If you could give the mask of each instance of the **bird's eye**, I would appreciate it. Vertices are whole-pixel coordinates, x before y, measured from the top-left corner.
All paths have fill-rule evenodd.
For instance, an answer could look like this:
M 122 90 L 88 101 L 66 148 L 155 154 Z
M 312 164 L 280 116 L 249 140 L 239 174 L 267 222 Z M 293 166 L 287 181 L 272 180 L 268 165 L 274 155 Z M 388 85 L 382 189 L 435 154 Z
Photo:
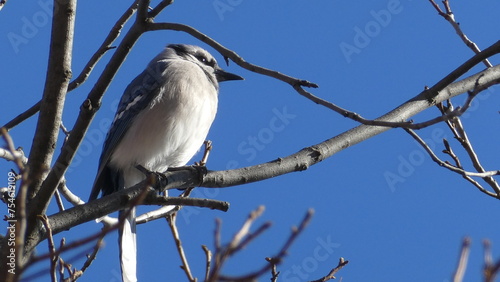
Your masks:
M 214 64 L 214 61 L 212 60 L 213 61 L 208 60 L 205 56 L 201 55 L 197 55 L 199 56 L 196 56 L 196 59 L 202 63 L 208 66 L 212 66 L 213 68 Z
M 196 56 L 196 58 L 201 62 L 205 64 L 209 63 L 208 62 L 207 58 L 201 55 Z

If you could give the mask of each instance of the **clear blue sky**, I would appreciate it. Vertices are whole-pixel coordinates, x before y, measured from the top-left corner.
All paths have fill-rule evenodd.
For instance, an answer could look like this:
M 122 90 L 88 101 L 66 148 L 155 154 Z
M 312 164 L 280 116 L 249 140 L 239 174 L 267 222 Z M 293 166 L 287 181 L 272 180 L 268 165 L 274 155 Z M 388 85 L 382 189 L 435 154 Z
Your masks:
M 307 209 L 314 208 L 315 214 L 309 226 L 289 251 L 289 255 L 279 268 L 281 281 L 301 281 L 321 278 L 343 257 L 351 262 L 337 276 L 346 281 L 449 281 L 455 267 L 462 237 L 471 236 L 472 249 L 465 281 L 480 281 L 482 265 L 482 239 L 491 239 L 497 259 L 500 253 L 500 231 L 496 218 L 500 211 L 499 201 L 483 195 L 459 176 L 437 166 L 403 130 L 394 129 L 347 149 L 305 171 L 243 186 L 216 190 L 196 189 L 194 196 L 228 201 L 232 204 L 228 213 L 194 208 L 185 209 L 178 219 L 179 228 L 193 272 L 198 277 L 203 278 L 204 258 L 200 245 L 205 244 L 213 250 L 214 218 L 222 218 L 222 238 L 225 243 L 239 227 L 251 210 L 263 204 L 267 210 L 258 222 L 272 221 L 274 226 L 241 253 L 232 259 L 223 272 L 227 274 L 243 274 L 265 264 L 264 257 L 275 255 L 290 232 L 290 227 L 299 223 Z M 432 85 L 473 55 L 427 1 L 299 1 L 178 1 L 158 16 L 157 21 L 178 22 L 193 26 L 239 54 L 250 62 L 320 84 L 312 93 L 369 118 L 376 118 L 416 95 L 427 85 Z M 221 86 L 219 113 L 208 137 L 215 146 L 208 163 L 208 169 L 216 170 L 253 165 L 282 157 L 341 133 L 358 124 L 299 96 L 289 85 L 246 71 L 233 63 L 223 68 L 245 77 L 246 81 L 225 83 Z M 40 99 L 44 83 L 50 34 L 50 17 L 45 8 L 49 0 L 35 1 L 9 1 L 1 12 L 0 41 L 2 100 L 1 125 L 23 111 Z M 146 34 L 137 43 L 113 82 L 67 177 L 69 187 L 84 199 L 88 197 L 95 174 L 106 128 L 101 126 L 114 116 L 113 103 L 120 97 L 125 87 L 167 43 L 187 43 L 205 46 L 224 66 L 222 57 L 207 46 L 180 32 L 160 31 Z M 138 227 L 139 266 L 138 273 L 140 281 L 185 281 L 166 221 L 159 220 Z M 130 1 L 80 1 L 77 11 L 73 66 L 74 75 L 78 74 Z M 486 169 L 498 170 L 499 87 L 480 95 L 462 120 Z M 499 1 L 476 2 L 450 1 L 456 16 L 467 35 L 483 49 L 499 39 Z M 119 265 L 115 232 L 106 238 L 104 247 L 81 281 L 118 281 Z M 64 116 L 65 127 L 72 127 L 81 104 L 108 59 L 108 53 L 87 82 L 68 96 Z M 443 159 L 441 138 L 446 137 L 470 169 L 469 163 L 445 126 L 437 125 L 419 132 Z M 36 117 L 10 131 L 17 145 L 30 150 Z M 101 226 L 93 221 L 57 235 L 57 242 L 64 236 L 68 242 L 96 232 Z M 7 173 L 14 164 L 1 160 L 2 187 L 7 181 Z M 414 118 L 421 121 L 439 113 L 435 108 Z M 387 175 L 398 175 L 397 182 L 387 181 Z M 12 33 L 25 39 L 11 43 Z M 39 253 L 48 251 L 45 242 L 38 247 Z M 70 261 L 80 269 L 84 259 Z M 462 95 L 454 101 L 459 106 L 466 99 Z M 269 275 L 260 281 L 268 281 Z

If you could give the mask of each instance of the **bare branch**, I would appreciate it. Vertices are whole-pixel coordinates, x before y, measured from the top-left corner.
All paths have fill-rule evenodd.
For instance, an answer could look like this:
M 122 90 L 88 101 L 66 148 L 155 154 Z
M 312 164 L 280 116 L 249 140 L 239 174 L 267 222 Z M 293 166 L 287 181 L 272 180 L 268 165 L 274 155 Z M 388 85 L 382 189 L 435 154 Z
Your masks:
M 176 224 L 176 217 L 177 213 L 174 213 L 169 215 L 166 219 L 168 223 L 172 233 L 177 249 L 178 252 L 181 259 L 182 263 L 181 269 L 183 269 L 187 276 L 188 280 L 194 282 L 198 280 L 193 277 L 193 276 L 190 269 L 189 264 L 186 257 L 178 231 Z
M 456 22 L 454 15 L 452 11 L 448 0 L 444 0 L 443 3 L 445 7 L 446 12 L 442 11 L 438 4 L 435 3 L 434 0 L 429 0 L 430 2 L 437 11 L 440 16 L 441 16 L 452 25 L 457 34 L 462 40 L 465 44 L 468 47 L 477 54 L 481 52 L 478 46 L 472 41 L 468 38 L 462 30 L 458 22 Z M 492 67 L 492 65 L 487 58 L 482 61 L 487 68 Z
M 29 109 L 22 113 L 17 116 L 3 126 L 4 127 L 8 130 L 9 130 L 26 120 L 36 114 L 40 109 L 41 101 L 39 101 L 34 105 L 29 108 Z
M 67 89 L 71 75 L 71 65 L 76 5 L 76 0 L 69 0 L 71 1 L 59 2 L 55 5 L 52 26 L 51 38 L 49 56 L 49 62 L 43 96 L 40 107 L 40 111 L 36 129 L 29 157 L 30 177 L 30 185 L 28 193 L 28 199 L 31 200 L 36 196 L 47 174 L 47 168 L 50 167 L 57 141 Z M 36 217 L 33 215 L 29 215 L 31 222 Z M 36 214 L 43 214 L 42 211 Z
M 141 215 L 136 218 L 136 224 L 141 224 L 158 219 L 168 217 L 169 215 L 174 213 L 178 211 L 183 207 L 181 206 L 164 206 L 160 208 L 146 213 L 145 213 Z M 194 188 L 190 187 L 185 189 L 184 192 L 178 197 L 184 198 L 189 196 L 191 192 Z
M 2 127 L 1 129 L 0 127 L 0 136 L 2 136 L 7 146 L 7 150 L 0 148 L 0 157 L 2 157 L 8 160 L 14 161 L 18 168 L 21 173 L 24 169 L 26 162 L 27 164 L 27 159 L 24 155 L 24 152 L 21 150 L 16 150 L 15 147 L 14 143 L 6 128 Z
M 411 135 L 426 151 L 430 156 L 437 164 L 463 176 L 466 179 L 473 184 L 482 192 L 492 197 L 498 198 L 498 195 L 489 191 L 485 189 L 478 183 L 470 177 L 476 177 L 487 178 L 496 175 L 500 175 L 500 171 L 485 171 L 478 173 L 466 171 L 463 168 L 452 165 L 439 159 L 429 146 L 425 142 L 425 141 L 418 136 L 415 132 L 410 129 L 405 129 L 405 131 Z
M 148 18 L 148 11 L 150 0 L 138 0 L 137 16 L 137 20 L 135 21 L 142 22 L 146 22 Z
M 64 198 L 74 206 L 80 205 L 84 205 L 85 203 L 83 200 L 71 192 L 71 190 L 66 186 L 66 182 L 65 178 L 63 178 L 60 183 L 58 189 L 58 190 L 64 197 Z M 105 226 L 110 226 L 117 223 L 118 219 L 111 217 L 108 215 L 99 218 L 99 222 L 102 222 Z
M 210 140 L 206 140 L 205 142 L 204 140 L 204 147 L 205 147 L 203 156 L 200 162 L 199 163 L 200 166 L 205 166 L 207 163 L 210 152 L 211 151 L 213 147 L 212 146 L 212 142 Z
M 212 254 L 210 250 L 204 245 L 202 245 L 202 248 L 206 256 L 206 262 L 205 273 L 205 277 L 204 281 L 208 281 L 210 273 L 211 264 L 212 258 Z
M 311 208 L 306 214 L 298 227 L 292 227 L 292 231 L 289 237 L 282 247 L 278 254 L 270 258 L 271 263 L 267 263 L 260 269 L 249 274 L 237 277 L 231 277 L 223 275 L 215 275 L 219 272 L 212 271 L 211 279 L 217 279 L 221 281 L 251 281 L 270 271 L 273 267 L 275 265 L 279 264 L 288 253 L 288 250 L 293 243 L 297 238 L 299 234 L 303 231 L 310 221 L 314 212 Z M 216 261 L 214 268 L 215 270 L 217 267 L 218 261 Z M 223 266 L 222 265 L 218 265 L 219 269 Z M 226 250 L 222 250 L 223 253 Z M 246 226 L 244 225 L 242 229 Z
M 24 154 L 23 150 L 20 148 L 19 148 L 13 152 L 9 150 L 3 149 L 5 148 L 0 148 L 0 158 L 2 158 L 8 161 L 16 161 L 17 163 L 16 159 L 20 159 L 22 164 L 24 165 L 27 163 L 27 159 Z
M 311 281 L 312 282 L 325 282 L 332 279 L 336 279 L 336 277 L 334 275 L 339 271 L 346 265 L 350 262 L 341 257 L 337 266 L 330 271 L 327 275 L 317 280 Z
M 162 10 L 168 6 L 173 3 L 173 0 L 162 0 L 158 5 L 149 12 L 148 17 L 151 18 L 155 18 Z
M 489 240 L 485 240 L 483 241 L 484 251 L 484 270 L 483 268 L 484 280 L 486 282 L 494 282 L 496 277 L 500 271 L 500 258 L 495 264 L 493 261 L 492 255 L 491 244 Z
M 56 269 L 57 263 L 59 259 L 59 255 L 56 255 L 54 242 L 53 240 L 52 231 L 50 225 L 50 224 L 46 215 L 41 215 L 39 217 L 44 225 L 45 229 L 47 230 L 48 244 L 49 251 L 50 257 L 50 274 L 53 282 L 57 282 Z
M 116 48 L 111 45 L 119 36 L 124 26 L 130 19 L 133 15 L 137 9 L 139 0 L 135 0 L 132 4 L 122 15 L 114 25 L 111 29 L 109 33 L 101 45 L 97 50 L 92 56 L 83 69 L 79 75 L 69 84 L 68 88 L 68 92 L 72 91 L 86 81 L 92 71 L 97 64 L 107 51 Z
M 461 251 L 459 259 L 457 266 L 457 268 L 453 276 L 453 282 L 459 282 L 463 281 L 463 279 L 467 266 L 468 259 L 470 251 L 470 238 L 464 238 L 461 249 Z
M 87 256 L 87 259 L 81 269 L 80 272 L 83 274 L 88 268 L 95 259 L 97 255 L 98 251 L 99 251 L 103 244 L 103 240 L 105 235 L 104 233 L 97 241 L 91 254 Z
M 277 280 L 280 273 L 281 272 L 277 271 L 277 262 L 273 259 L 269 257 L 264 258 L 271 264 L 271 279 L 270 277 L 271 282 L 276 282 L 279 280 Z
M 64 205 L 62 201 L 62 199 L 58 190 L 56 190 L 55 193 L 55 197 L 57 205 L 58 205 L 59 211 L 63 211 L 65 210 Z

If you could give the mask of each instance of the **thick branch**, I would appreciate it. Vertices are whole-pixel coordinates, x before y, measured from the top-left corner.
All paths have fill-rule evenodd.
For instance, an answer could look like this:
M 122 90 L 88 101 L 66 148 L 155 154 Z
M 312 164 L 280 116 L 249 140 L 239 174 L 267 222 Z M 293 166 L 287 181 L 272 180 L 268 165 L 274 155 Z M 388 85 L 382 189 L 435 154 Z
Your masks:
M 29 176 L 31 182 L 28 195 L 29 199 L 33 199 L 37 193 L 46 175 L 46 171 L 50 166 L 56 145 L 68 83 L 71 77 L 71 68 L 72 50 L 76 4 L 76 0 L 59 3 L 54 6 L 54 15 L 52 25 L 49 59 L 46 79 L 42 101 L 40 107 L 40 113 L 35 134 L 30 152 L 28 165 L 30 169 Z
M 71 64 L 73 40 L 76 6 L 76 0 L 69 0 L 62 2 L 58 2 L 54 5 L 53 12 L 51 36 L 48 66 L 42 101 L 40 108 L 40 113 L 33 141 L 27 166 L 29 184 L 27 194 L 21 192 L 18 197 L 28 197 L 23 199 L 23 206 L 18 208 L 24 208 L 24 201 L 33 199 L 37 194 L 50 166 L 56 145 L 65 100 L 65 96 L 69 81 L 71 77 Z M 3 267 L 0 268 L 0 277 L 4 277 L 8 281 L 14 281 L 15 277 L 7 272 L 6 262 L 7 258 L 7 243 L 4 239 L 2 243 L 0 263 Z M 27 227 L 36 221 L 35 215 L 27 218 Z M 24 261 L 24 257 L 18 256 L 16 261 L 21 268 Z M 18 255 L 22 253 L 23 244 L 16 246 Z M 24 233 L 24 226 L 21 226 L 19 230 Z M 24 210 L 20 211 L 24 214 Z

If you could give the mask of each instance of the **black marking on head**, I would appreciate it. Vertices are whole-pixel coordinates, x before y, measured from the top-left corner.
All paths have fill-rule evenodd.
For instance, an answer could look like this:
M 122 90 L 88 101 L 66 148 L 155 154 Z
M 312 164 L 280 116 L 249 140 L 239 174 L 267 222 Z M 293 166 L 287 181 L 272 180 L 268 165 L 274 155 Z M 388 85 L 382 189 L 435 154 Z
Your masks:
M 184 57 L 187 53 L 187 51 L 185 47 L 185 45 L 177 44 L 170 44 L 168 47 L 174 50 L 177 55 L 180 56 Z
M 168 46 L 168 47 L 174 50 L 176 54 L 180 57 L 186 58 L 189 56 L 191 56 L 198 60 L 201 63 L 207 66 L 213 67 L 214 69 L 217 64 L 214 58 L 208 57 L 208 54 L 201 49 L 199 48 L 193 48 L 192 46 L 180 44 L 172 44 Z
M 194 55 L 195 58 L 203 64 L 204 64 L 213 68 L 215 68 L 216 63 L 214 59 L 212 58 L 207 58 L 206 55 L 201 52 L 196 52 Z

